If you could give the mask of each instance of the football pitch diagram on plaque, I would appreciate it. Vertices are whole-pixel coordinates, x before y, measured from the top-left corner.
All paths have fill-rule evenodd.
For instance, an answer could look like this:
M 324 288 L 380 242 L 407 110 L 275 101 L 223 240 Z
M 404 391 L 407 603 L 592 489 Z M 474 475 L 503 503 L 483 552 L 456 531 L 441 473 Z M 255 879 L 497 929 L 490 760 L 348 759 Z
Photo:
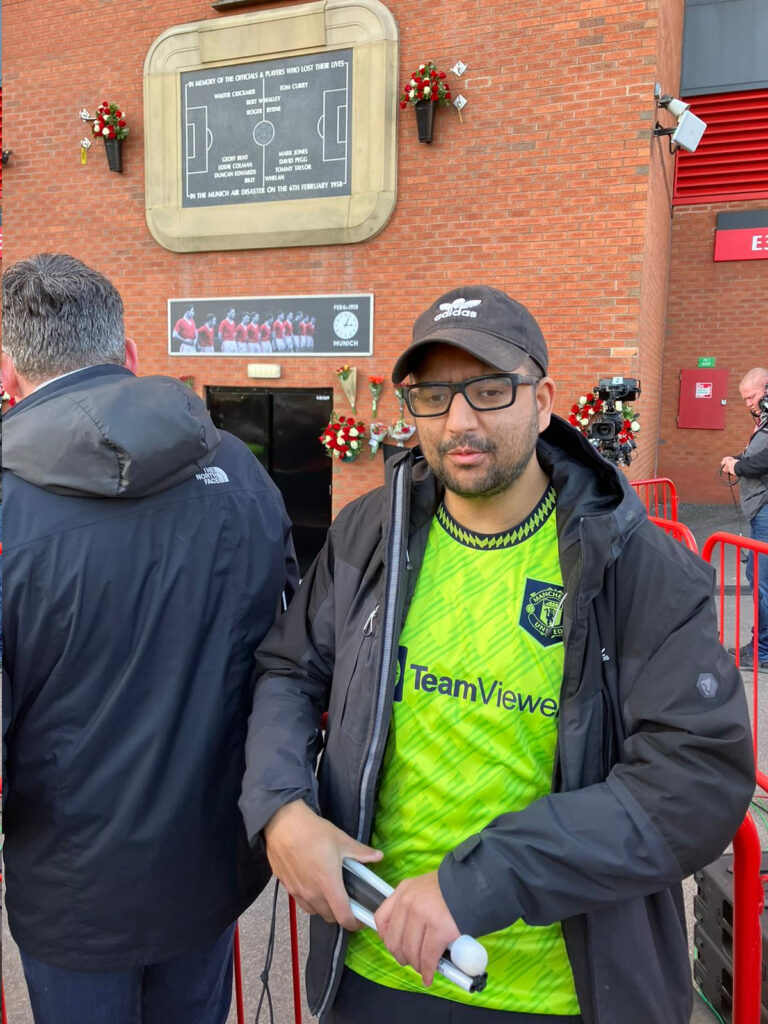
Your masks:
M 144 63 L 144 201 L 147 227 L 157 243 L 173 252 L 193 252 L 351 244 L 371 238 L 384 228 L 395 207 L 397 171 L 398 32 L 394 16 L 380 0 L 317 0 L 172 26 L 151 43 Z
M 183 207 L 196 207 L 350 195 L 351 165 L 352 49 L 345 49 L 290 58 L 252 62 L 181 74 Z

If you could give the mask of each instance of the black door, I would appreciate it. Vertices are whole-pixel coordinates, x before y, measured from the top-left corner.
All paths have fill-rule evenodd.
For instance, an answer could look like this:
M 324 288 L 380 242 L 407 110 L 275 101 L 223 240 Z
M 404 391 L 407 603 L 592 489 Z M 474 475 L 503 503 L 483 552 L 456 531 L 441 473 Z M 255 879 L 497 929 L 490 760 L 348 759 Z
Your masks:
M 215 425 L 240 437 L 263 464 L 279 488 L 293 526 L 293 536 L 302 577 L 322 546 L 331 520 L 331 463 L 317 439 L 328 421 L 332 403 L 332 389 L 274 389 L 217 387 L 206 388 L 207 404 Z

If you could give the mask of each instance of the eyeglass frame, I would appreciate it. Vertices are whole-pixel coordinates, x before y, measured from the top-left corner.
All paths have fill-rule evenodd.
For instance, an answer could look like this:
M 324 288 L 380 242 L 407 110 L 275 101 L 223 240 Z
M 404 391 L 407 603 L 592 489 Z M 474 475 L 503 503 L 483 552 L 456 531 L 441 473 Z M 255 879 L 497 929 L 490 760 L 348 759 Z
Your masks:
M 401 385 L 399 389 L 411 415 L 418 419 L 447 415 L 457 393 L 461 393 L 468 405 L 476 412 L 489 412 L 511 407 L 516 402 L 517 390 L 520 385 L 534 385 L 544 378 L 523 375 L 515 373 L 484 374 L 458 382 L 438 381 L 426 381 L 410 385 Z M 479 408 L 474 405 L 466 391 L 466 387 L 478 381 L 498 379 L 503 378 L 510 380 L 512 387 L 512 395 L 511 400 L 500 405 L 487 408 Z M 418 413 L 413 409 L 410 399 L 410 392 L 415 389 L 426 386 L 441 386 L 449 388 L 449 399 L 446 408 L 440 412 L 434 413 Z

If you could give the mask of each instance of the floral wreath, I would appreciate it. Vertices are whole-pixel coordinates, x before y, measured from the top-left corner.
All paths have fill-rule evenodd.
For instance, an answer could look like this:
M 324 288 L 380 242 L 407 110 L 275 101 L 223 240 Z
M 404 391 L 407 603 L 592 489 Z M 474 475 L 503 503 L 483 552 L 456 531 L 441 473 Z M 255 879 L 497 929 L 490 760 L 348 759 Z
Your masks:
M 365 424 L 361 421 L 356 421 L 353 417 L 339 416 L 333 411 L 328 423 L 319 437 L 320 441 L 329 457 L 343 461 L 353 462 L 360 454 L 365 436 Z
M 423 100 L 430 100 L 439 105 L 449 105 L 451 101 L 450 86 L 445 82 L 446 77 L 445 73 L 440 71 L 433 62 L 429 60 L 419 65 L 418 70 L 414 72 L 403 87 L 399 101 L 401 109 L 405 109 L 409 104 L 413 105 Z
M 94 134 L 99 135 L 107 139 L 114 139 L 123 140 L 129 132 L 126 122 L 124 112 L 115 104 L 103 100 L 98 109 L 92 128 Z
M 591 440 L 590 431 L 590 423 L 594 417 L 604 411 L 605 404 L 603 400 L 593 393 L 589 392 L 579 398 L 577 403 L 573 404 L 567 420 L 586 437 Z M 615 404 L 615 410 L 623 415 L 623 423 L 617 438 L 620 444 L 626 444 L 634 441 L 636 435 L 640 429 L 638 415 L 630 404 L 617 400 Z

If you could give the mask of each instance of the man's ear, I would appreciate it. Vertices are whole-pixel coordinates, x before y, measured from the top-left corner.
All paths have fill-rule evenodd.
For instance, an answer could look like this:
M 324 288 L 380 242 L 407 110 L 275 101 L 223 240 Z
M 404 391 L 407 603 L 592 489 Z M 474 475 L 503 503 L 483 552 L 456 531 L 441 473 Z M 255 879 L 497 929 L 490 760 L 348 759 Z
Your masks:
M 125 367 L 132 371 L 133 373 L 137 373 L 139 364 L 137 347 L 133 339 L 126 337 L 125 341 L 126 353 Z
M 17 401 L 21 400 L 25 395 L 26 391 L 15 369 L 13 362 L 6 352 L 2 352 L 2 380 L 4 390 Z

